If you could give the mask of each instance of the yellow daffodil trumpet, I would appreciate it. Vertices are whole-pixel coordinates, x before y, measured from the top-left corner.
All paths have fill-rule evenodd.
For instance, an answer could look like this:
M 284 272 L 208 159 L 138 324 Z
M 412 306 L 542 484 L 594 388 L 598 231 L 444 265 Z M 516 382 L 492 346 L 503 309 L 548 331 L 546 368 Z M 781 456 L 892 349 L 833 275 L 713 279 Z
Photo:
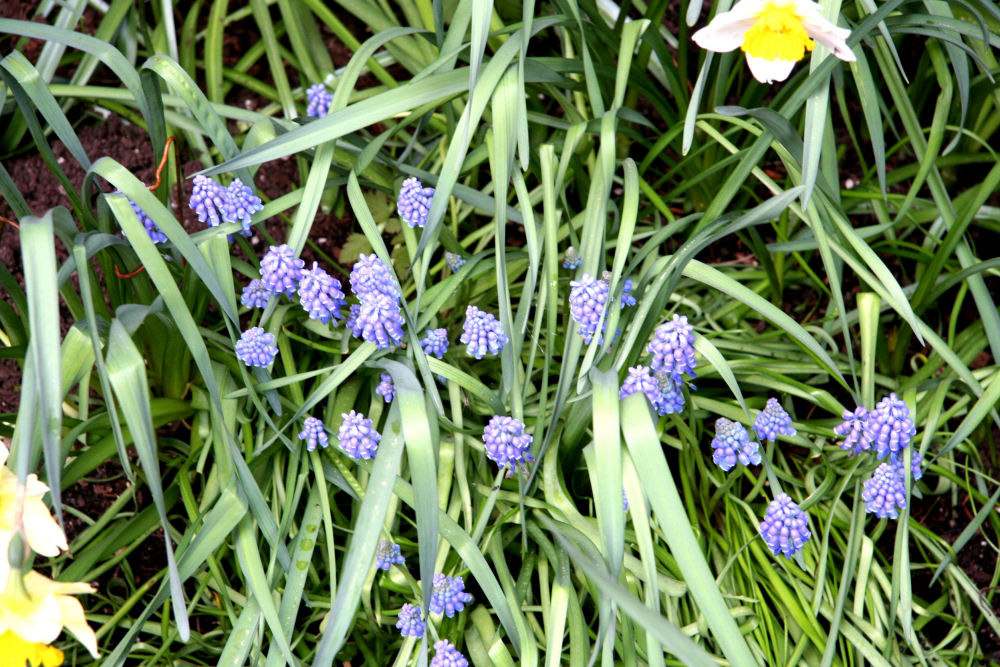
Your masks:
M 0 667 L 8 667 L 3 660 L 10 651 L 14 656 L 18 650 L 24 659 L 16 665 L 23 667 L 27 660 L 34 666 L 50 667 L 61 664 L 62 653 L 48 646 L 56 640 L 64 628 L 77 638 L 95 658 L 99 657 L 96 635 L 87 623 L 83 607 L 73 595 L 94 592 L 94 588 L 87 583 L 54 581 L 35 571 L 30 571 L 22 577 L 19 570 L 11 568 L 8 580 L 0 596 Z
M 807 0 L 740 0 L 731 10 L 715 16 L 710 24 L 694 33 L 692 38 L 700 47 L 717 52 L 729 52 L 739 48 L 746 54 L 747 63 L 754 77 L 763 84 L 786 80 L 795 64 L 813 50 L 817 42 L 843 61 L 853 62 L 857 59 L 846 43 L 851 31 L 836 26 L 822 16 L 820 4 Z

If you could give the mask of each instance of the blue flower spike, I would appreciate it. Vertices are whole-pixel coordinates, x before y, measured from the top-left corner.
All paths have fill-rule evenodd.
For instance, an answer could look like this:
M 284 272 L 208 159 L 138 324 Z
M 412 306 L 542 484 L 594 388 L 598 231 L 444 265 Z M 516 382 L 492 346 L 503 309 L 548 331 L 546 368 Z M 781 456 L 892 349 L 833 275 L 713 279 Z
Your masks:
M 445 252 L 445 261 L 446 265 L 453 273 L 457 273 L 461 268 L 462 266 L 466 264 L 467 260 L 459 254 L 449 252 Z
M 244 332 L 235 347 L 237 357 L 248 366 L 267 367 L 272 363 L 278 352 L 278 348 L 274 343 L 275 339 L 273 334 L 265 332 L 262 327 L 254 327 Z
M 304 260 L 297 258 L 294 250 L 285 243 L 278 246 L 272 246 L 262 259 L 260 267 L 262 283 L 276 294 L 284 294 L 290 297 L 295 293 L 303 274 Z
M 583 338 L 585 343 L 589 344 L 594 336 L 598 335 L 599 344 L 602 338 L 598 333 L 598 329 L 600 318 L 604 314 L 608 298 L 609 286 L 606 281 L 596 279 L 585 272 L 579 281 L 570 281 L 571 290 L 569 295 L 570 313 L 573 319 L 578 325 L 578 332 Z
M 891 393 L 888 397 L 884 397 L 870 414 L 867 426 L 867 430 L 869 438 L 873 444 L 878 459 L 899 456 L 903 450 L 909 445 L 916 431 L 908 406 L 895 393 Z
M 333 96 L 326 90 L 326 86 L 322 83 L 318 83 L 309 87 L 306 92 L 307 100 L 307 115 L 311 117 L 320 118 L 327 116 L 331 104 L 333 100 Z
M 887 518 L 898 519 L 898 510 L 906 508 L 906 496 L 905 481 L 901 468 L 889 463 L 882 463 L 868 480 L 864 481 L 862 496 L 866 506 L 866 512 L 875 514 L 879 518 Z
M 376 550 L 376 556 L 375 567 L 382 570 L 388 571 L 392 565 L 405 563 L 405 559 L 401 554 L 401 550 L 398 544 L 383 540 L 378 543 Z
M 486 354 L 497 355 L 509 341 L 499 321 L 490 313 L 480 310 L 477 306 L 468 305 L 466 312 L 466 317 L 463 323 L 463 332 L 460 338 L 460 342 L 467 345 L 467 352 L 471 356 L 481 360 Z
M 562 266 L 567 269 L 574 270 L 578 268 L 582 262 L 582 259 L 578 251 L 572 246 L 568 246 L 564 254 Z
M 684 375 L 695 377 L 694 368 L 696 364 L 695 357 L 693 327 L 688 321 L 687 317 L 675 314 L 672 319 L 659 325 L 646 349 L 653 357 L 651 365 L 654 371 L 662 371 L 670 374 L 676 384 L 681 384 Z
M 500 469 L 510 466 L 506 476 L 511 476 L 513 470 L 518 464 L 525 465 L 528 460 L 533 462 L 534 458 L 529 452 L 533 439 L 531 435 L 524 433 L 525 424 L 521 421 L 508 416 L 496 415 L 489 421 L 484 430 L 483 440 L 487 458 L 497 463 Z
M 836 434 L 844 438 L 840 446 L 844 451 L 849 451 L 851 456 L 859 454 L 872 448 L 872 443 L 868 428 L 869 412 L 866 408 L 859 406 L 853 412 L 845 410 L 842 416 L 843 422 L 833 429 Z
M 745 466 L 761 464 L 761 457 L 759 449 L 759 443 L 750 441 L 749 435 L 743 424 L 719 417 L 715 425 L 716 434 L 712 441 L 713 453 L 713 461 L 725 471 L 731 470 L 737 462 Z
M 343 420 L 338 432 L 338 436 L 340 447 L 347 455 L 356 460 L 370 459 L 375 456 L 381 436 L 374 427 L 372 420 L 367 418 L 361 413 L 352 410 L 348 413 L 342 414 Z
M 411 177 L 404 180 L 397 201 L 397 208 L 402 219 L 411 227 L 425 227 L 435 190 L 431 187 L 425 187 L 416 177 Z
M 380 376 L 380 381 L 375 390 L 375 393 L 383 397 L 386 404 L 391 403 L 395 395 L 395 388 L 390 373 L 382 373 Z
M 223 222 L 223 218 L 227 213 L 229 205 L 229 194 L 226 188 L 213 179 L 203 175 L 196 175 L 193 181 L 193 188 L 189 203 L 190 208 L 195 211 L 199 221 L 206 223 L 211 227 L 217 226 Z
M 320 419 L 312 417 L 307 417 L 304 421 L 304 428 L 298 435 L 299 439 L 306 442 L 307 451 L 311 452 L 315 450 L 317 446 L 325 448 L 328 446 L 329 439 L 326 433 L 324 423 Z
M 472 595 L 464 591 L 464 581 L 461 576 L 451 577 L 439 573 L 434 575 L 433 584 L 429 608 L 431 613 L 443 614 L 449 618 L 462 611 L 466 603 L 472 602 Z
M 800 551 L 811 536 L 806 514 L 786 493 L 779 493 L 768 506 L 764 520 L 760 523 L 758 530 L 768 547 L 775 556 L 780 555 L 790 558 Z
M 420 344 L 425 354 L 434 356 L 440 360 L 447 351 L 449 344 L 446 328 L 438 328 L 436 329 L 431 329 L 427 331 L 425 337 L 420 340 Z
M 155 245 L 168 240 L 166 236 L 158 227 L 144 210 L 130 198 L 127 197 L 129 203 L 137 217 L 143 224 L 148 235 Z M 116 194 L 123 194 L 119 188 L 113 191 Z
M 754 423 L 754 429 L 760 441 L 775 441 L 779 435 L 789 437 L 795 436 L 797 432 L 792 425 L 792 419 L 775 398 L 769 398 L 766 403 L 765 408 L 757 417 Z
M 468 667 L 468 660 L 447 640 L 439 640 L 434 645 L 435 655 L 430 662 L 430 667 Z
M 392 270 L 375 254 L 366 255 L 361 253 L 350 274 L 350 283 L 352 291 L 362 301 L 376 294 L 381 294 L 397 301 L 401 296 L 397 287 Z
M 240 222 L 243 228 L 242 235 L 247 236 L 251 235 L 252 218 L 253 214 L 263 209 L 262 199 L 255 195 L 251 187 L 242 183 L 241 179 L 237 177 L 230 184 L 227 189 L 228 203 L 224 211 L 223 219 L 227 222 Z
M 342 317 L 340 309 L 346 305 L 346 300 L 339 281 L 331 276 L 314 261 L 312 269 L 308 269 L 301 272 L 297 289 L 301 305 L 311 319 L 317 320 L 326 325 L 332 317 L 336 320 Z
M 400 610 L 395 627 L 399 629 L 402 636 L 419 638 L 423 636 L 425 629 L 425 623 L 421 618 L 421 607 L 406 602 Z
M 264 308 L 273 294 L 272 290 L 260 279 L 252 279 L 248 285 L 243 290 L 241 297 L 241 304 L 248 308 Z
M 405 323 L 398 301 L 378 292 L 374 292 L 363 298 L 356 312 L 353 306 L 351 312 L 353 318 L 348 320 L 348 325 L 355 337 L 374 343 L 378 349 L 389 349 L 395 345 L 400 345 L 404 339 L 403 327 Z
M 623 283 L 623 292 L 621 298 L 622 307 L 631 307 L 636 305 L 637 301 L 635 297 L 632 293 L 634 286 L 633 280 L 630 278 L 626 278 Z

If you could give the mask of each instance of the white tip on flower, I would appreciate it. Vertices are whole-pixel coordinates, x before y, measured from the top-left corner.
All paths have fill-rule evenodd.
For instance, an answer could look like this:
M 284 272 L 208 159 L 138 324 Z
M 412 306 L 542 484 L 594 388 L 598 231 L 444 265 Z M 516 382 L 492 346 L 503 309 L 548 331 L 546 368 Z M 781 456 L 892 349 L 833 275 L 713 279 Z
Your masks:
M 691 38 L 701 47 L 714 52 L 729 52 L 739 48 L 745 52 L 751 72 L 757 80 L 766 83 L 784 80 L 789 76 L 796 62 L 803 59 L 806 53 L 813 50 L 817 42 L 843 61 L 853 62 L 857 59 L 846 43 L 851 31 L 835 25 L 822 16 L 820 5 L 810 0 L 741 0 L 731 10 L 715 16 L 709 25 L 696 32 Z

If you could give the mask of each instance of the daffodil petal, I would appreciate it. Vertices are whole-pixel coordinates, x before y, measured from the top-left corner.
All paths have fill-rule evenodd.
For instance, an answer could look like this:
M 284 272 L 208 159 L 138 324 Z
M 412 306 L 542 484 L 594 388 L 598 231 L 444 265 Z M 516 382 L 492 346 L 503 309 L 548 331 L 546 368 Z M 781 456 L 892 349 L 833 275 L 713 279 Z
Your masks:
M 0 631 L 10 630 L 26 641 L 50 644 L 58 638 L 63 626 L 60 605 L 55 597 L 47 596 L 42 598 L 21 601 L 12 599 L 8 597 L 0 607 Z
M 776 81 L 783 81 L 789 76 L 795 65 L 795 61 L 779 60 L 768 60 L 747 54 L 746 58 L 750 70 L 755 79 L 762 83 L 772 83 Z
M 692 40 L 702 48 L 717 52 L 730 52 L 742 46 L 744 33 L 754 24 L 757 17 L 766 5 L 766 0 L 744 0 L 729 11 L 716 15 L 709 24 L 692 35 Z
M 67 631 L 76 637 L 79 642 L 84 645 L 94 658 L 99 658 L 96 635 L 92 628 L 87 623 L 83 607 L 77 599 L 72 597 L 61 596 L 57 598 L 61 611 L 62 620 Z
M 61 550 L 68 549 L 66 537 L 63 531 L 50 514 L 47 506 L 38 499 L 25 501 L 24 510 L 24 527 L 28 543 L 32 550 L 40 554 L 51 557 L 57 556 Z
M 809 36 L 833 53 L 836 57 L 848 62 L 854 62 L 856 58 L 853 51 L 845 44 L 851 33 L 849 29 L 841 28 L 832 23 L 821 14 L 821 5 L 807 0 L 795 0 L 795 10 Z

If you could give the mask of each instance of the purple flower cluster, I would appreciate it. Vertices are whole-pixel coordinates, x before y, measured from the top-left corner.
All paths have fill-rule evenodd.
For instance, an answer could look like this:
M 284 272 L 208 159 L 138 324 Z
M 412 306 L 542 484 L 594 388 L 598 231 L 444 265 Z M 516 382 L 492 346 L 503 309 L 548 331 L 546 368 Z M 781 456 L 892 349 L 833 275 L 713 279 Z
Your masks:
M 402 219 L 411 227 L 424 227 L 426 223 L 435 190 L 431 187 L 426 187 L 415 177 L 404 179 L 397 201 L 397 209 Z
M 585 343 L 590 343 L 593 337 L 597 335 L 599 344 L 603 336 L 597 332 L 600 324 L 602 331 L 607 322 L 601 323 L 601 319 L 605 314 L 609 290 L 609 285 L 606 281 L 596 279 L 585 272 L 579 281 L 570 281 L 571 288 L 569 298 L 571 318 L 579 325 L 579 333 L 583 338 Z
M 439 640 L 434 645 L 435 655 L 430 662 L 430 667 L 468 667 L 468 660 L 447 640 Z
M 248 308 L 264 308 L 273 294 L 272 290 L 260 279 L 252 279 L 244 289 L 241 296 L 241 303 Z
M 309 87 L 306 92 L 307 98 L 307 115 L 311 117 L 321 118 L 327 116 L 334 97 L 326 89 L 324 83 L 318 83 Z
M 248 366 L 267 367 L 272 363 L 278 351 L 273 334 L 265 332 L 262 327 L 253 327 L 241 334 L 241 338 L 236 344 L 235 349 L 237 357 Z
M 375 390 L 375 393 L 383 397 L 385 403 L 391 403 L 395 395 L 395 388 L 390 374 L 386 373 L 382 373 L 380 376 L 380 381 Z
M 227 188 L 207 176 L 199 175 L 194 178 L 192 194 L 189 200 L 189 205 L 200 221 L 214 227 L 223 222 L 230 223 L 241 222 L 243 236 L 251 236 L 250 228 L 252 224 L 252 215 L 263 208 L 260 198 L 255 195 L 251 187 L 242 183 L 241 179 L 235 178 Z
M 328 445 L 329 441 L 324 424 L 319 418 L 309 417 L 304 420 L 303 429 L 299 434 L 299 438 L 306 442 L 307 451 L 314 451 L 318 445 L 324 448 Z
M 678 413 L 683 409 L 684 403 L 683 395 L 679 387 L 670 376 L 662 372 L 654 374 L 651 368 L 643 365 L 630 368 L 620 390 L 620 400 L 634 393 L 643 393 L 647 398 L 659 415 Z
M 568 246 L 564 254 L 562 266 L 567 269 L 574 270 L 578 268 L 582 262 L 582 259 L 578 251 L 572 246 Z
M 375 344 L 380 349 L 387 349 L 402 342 L 404 336 L 403 327 L 405 323 L 400 304 L 401 296 L 390 268 L 374 254 L 369 255 L 361 254 L 351 273 L 350 280 L 351 286 L 360 303 L 351 307 L 347 324 L 354 336 Z
M 372 420 L 367 418 L 361 413 L 352 410 L 348 413 L 342 414 L 343 420 L 338 432 L 339 443 L 342 450 L 355 460 L 370 459 L 375 456 L 381 436 L 374 426 Z
M 688 323 L 687 317 L 675 314 L 672 319 L 658 326 L 652 339 L 646 349 L 652 356 L 651 368 L 655 371 L 662 371 L 670 375 L 676 384 L 682 384 L 684 374 L 694 378 L 695 360 L 693 326 Z
M 779 493 L 768 506 L 764 520 L 760 524 L 758 530 L 768 547 L 774 555 L 781 555 L 790 558 L 801 550 L 811 536 L 805 512 L 785 493 Z
M 345 295 L 342 290 L 340 281 L 330 276 L 326 271 L 318 267 L 318 263 L 314 261 L 312 269 L 301 271 L 298 286 L 298 293 L 301 305 L 311 319 L 327 324 L 331 318 L 339 320 L 342 316 L 340 310 L 346 303 Z
M 464 591 L 464 582 L 461 576 L 451 577 L 439 573 L 434 575 L 433 584 L 429 608 L 431 613 L 443 614 L 450 618 L 464 609 L 465 604 L 472 601 L 472 595 Z
M 714 451 L 712 460 L 725 471 L 732 469 L 738 462 L 745 466 L 761 464 L 761 457 L 759 449 L 759 443 L 751 441 L 745 427 L 740 423 L 731 421 L 725 418 L 719 418 L 715 424 L 716 434 L 711 443 Z
M 291 297 L 296 291 L 303 274 L 304 261 L 296 256 L 295 250 L 286 244 L 275 246 L 270 246 L 269 250 L 263 257 L 260 264 L 261 280 L 263 284 L 275 294 L 283 294 Z
M 792 425 L 792 419 L 775 398 L 769 398 L 766 403 L 765 409 L 758 415 L 754 423 L 754 429 L 758 437 L 763 441 L 775 441 L 779 435 L 790 437 L 795 436 L 797 432 Z
M 862 497 L 866 505 L 866 512 L 875 514 L 879 518 L 887 518 L 898 519 L 898 510 L 907 507 L 905 481 L 902 468 L 888 463 L 881 463 L 870 478 L 865 481 L 863 486 Z
M 145 211 L 134 202 L 131 198 L 127 198 L 130 205 L 137 217 L 143 224 L 147 233 L 152 241 L 157 244 L 168 240 L 166 236 L 153 221 Z M 121 190 L 117 189 L 113 192 L 119 194 L 123 194 Z
M 509 340 L 500 323 L 493 314 L 480 310 L 477 306 L 468 305 L 466 312 L 466 317 L 463 323 L 463 332 L 460 338 L 460 342 L 466 344 L 468 354 L 478 359 L 482 359 L 486 354 L 496 355 Z
M 457 273 L 467 260 L 459 254 L 449 252 L 445 252 L 445 261 L 446 265 L 453 273 Z
M 425 354 L 434 356 L 439 359 L 442 359 L 448 348 L 449 344 L 446 329 L 442 328 L 428 330 L 424 338 L 420 339 L 420 344 Z
M 392 565 L 405 563 L 405 559 L 401 554 L 401 550 L 398 544 L 383 540 L 378 543 L 376 550 L 376 556 L 375 567 L 386 571 L 390 569 Z
M 421 617 L 421 607 L 406 602 L 402 607 L 399 613 L 395 627 L 399 629 L 402 637 L 414 637 L 419 638 L 423 636 L 425 629 L 425 623 Z
M 483 440 L 487 457 L 497 463 L 501 469 L 509 465 L 513 468 L 518 464 L 522 464 L 535 459 L 529 452 L 533 439 L 531 435 L 524 433 L 525 424 L 520 421 L 509 416 L 496 415 L 489 421 L 484 430 Z

